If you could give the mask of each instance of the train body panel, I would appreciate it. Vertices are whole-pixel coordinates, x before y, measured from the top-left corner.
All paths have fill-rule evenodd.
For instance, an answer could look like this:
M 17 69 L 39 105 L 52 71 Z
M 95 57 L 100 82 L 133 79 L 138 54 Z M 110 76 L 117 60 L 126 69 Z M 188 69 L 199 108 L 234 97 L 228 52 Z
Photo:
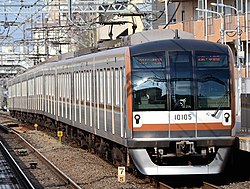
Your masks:
M 179 39 L 157 41 L 99 52 L 57 62 L 43 64 L 27 71 L 9 82 L 9 108 L 12 114 L 21 117 L 27 114 L 38 120 L 44 116 L 56 130 L 57 124 L 68 125 L 79 131 L 85 131 L 94 135 L 110 141 L 127 149 L 125 156 L 129 155 L 140 172 L 147 175 L 217 174 L 222 171 L 229 153 L 234 144 L 234 126 L 235 122 L 233 74 L 232 66 L 233 62 L 232 51 L 226 46 L 204 41 Z M 127 166 L 130 160 L 127 156 Z

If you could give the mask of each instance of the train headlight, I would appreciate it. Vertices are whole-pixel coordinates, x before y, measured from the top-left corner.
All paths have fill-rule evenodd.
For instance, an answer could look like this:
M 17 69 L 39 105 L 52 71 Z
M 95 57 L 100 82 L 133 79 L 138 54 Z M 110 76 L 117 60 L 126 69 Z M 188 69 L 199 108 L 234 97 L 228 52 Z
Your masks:
M 136 124 L 139 124 L 140 116 L 139 114 L 136 114 L 134 117 L 136 121 Z
M 226 122 L 230 121 L 229 120 L 230 114 L 229 113 L 225 113 L 224 116 Z

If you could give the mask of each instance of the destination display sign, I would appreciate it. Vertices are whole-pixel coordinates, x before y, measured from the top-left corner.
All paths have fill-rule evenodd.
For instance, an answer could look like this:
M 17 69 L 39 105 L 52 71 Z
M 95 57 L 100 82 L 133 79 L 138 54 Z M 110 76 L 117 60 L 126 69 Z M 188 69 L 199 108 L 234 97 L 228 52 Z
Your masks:
M 156 53 L 149 53 L 141 55 L 135 56 L 132 59 L 132 67 L 135 68 L 160 68 L 165 67 L 165 57 L 163 52 L 158 52 Z
M 216 67 L 221 66 L 225 66 L 227 64 L 226 60 L 226 56 L 224 55 L 220 55 L 216 54 L 218 55 L 200 55 L 196 56 L 197 67 L 209 67 L 214 66 Z

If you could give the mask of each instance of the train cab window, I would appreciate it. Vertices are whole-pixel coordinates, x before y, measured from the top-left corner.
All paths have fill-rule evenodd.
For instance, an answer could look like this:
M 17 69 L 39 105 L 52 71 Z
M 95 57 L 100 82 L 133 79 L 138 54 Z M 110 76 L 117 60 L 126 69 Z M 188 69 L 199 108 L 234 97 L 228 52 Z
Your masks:
M 133 111 L 148 110 L 165 110 L 167 103 L 167 90 L 166 69 L 166 65 L 165 56 L 164 52 L 158 52 L 156 53 L 151 53 L 140 55 L 134 56 L 132 59 L 132 77 L 133 99 Z
M 230 107 L 230 95 L 229 90 L 230 90 L 229 86 L 230 70 L 227 56 L 223 54 L 213 53 L 209 52 L 200 52 L 196 54 L 197 71 L 197 101 L 198 109 L 212 109 L 220 107 L 221 108 L 226 109 Z
M 170 75 L 170 79 L 171 99 L 171 110 L 192 110 L 194 109 L 194 105 L 193 84 L 193 72 L 192 59 L 191 52 L 182 51 L 176 52 L 177 51 L 173 52 L 169 52 Z

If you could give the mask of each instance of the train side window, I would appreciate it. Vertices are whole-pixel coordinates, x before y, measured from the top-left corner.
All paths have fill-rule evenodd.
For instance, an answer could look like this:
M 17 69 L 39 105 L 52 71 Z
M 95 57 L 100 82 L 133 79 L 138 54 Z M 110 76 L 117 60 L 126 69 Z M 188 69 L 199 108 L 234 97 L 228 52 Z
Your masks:
M 74 114 L 74 121 L 76 121 L 76 107 L 77 97 L 78 87 L 77 74 L 75 71 L 73 74 L 73 86 L 75 86 L 73 89 L 73 105 L 72 109 L 74 106 L 74 112 L 73 110 Z
M 106 74 L 106 69 L 104 69 L 103 74 L 103 101 L 104 107 L 106 107 L 106 103 L 107 101 L 106 96 L 107 96 L 106 92 L 107 88 L 106 90 L 107 83 L 106 85 L 107 77 L 106 79 L 107 72 Z
M 33 93 L 34 89 L 33 86 L 34 88 L 33 79 L 29 79 L 31 80 L 27 80 L 30 81 L 30 84 L 28 84 L 29 88 L 28 86 L 28 93 L 31 93 L 27 96 L 29 96 L 29 105 L 30 107 L 28 108 L 33 109 L 33 102 L 32 101 L 33 97 L 32 97 L 34 93 L 34 91 Z
M 100 103 L 103 103 L 103 98 L 104 84 L 104 80 L 103 71 L 104 70 L 100 69 Z
M 79 70 L 78 77 L 79 84 L 78 87 L 79 87 L 78 94 L 79 95 L 78 102 L 78 107 L 79 105 L 78 110 L 79 120 L 80 124 L 82 122 L 81 111 L 81 106 L 82 92 L 81 94 L 82 88 L 82 78 L 81 77 L 82 75 L 80 74 L 82 74 Z
M 115 70 L 115 88 L 114 86 L 115 94 L 115 104 L 118 105 L 119 105 L 119 101 L 120 99 L 119 100 L 120 95 L 119 91 L 120 93 L 120 82 L 119 84 L 120 80 L 120 73 L 117 67 Z
M 19 94 L 20 89 L 19 91 L 19 84 L 16 84 L 15 88 L 16 86 L 16 97 L 17 97 L 21 96 Z
M 72 97 L 73 99 L 72 94 L 72 81 L 71 76 L 72 78 L 72 73 L 68 73 L 67 75 L 68 77 L 67 81 L 68 79 L 68 85 L 69 89 L 68 92 L 69 90 L 68 95 L 68 103 L 69 101 L 68 106 L 68 117 L 71 121 L 72 119 L 72 113 L 71 115 L 72 111 L 72 107 L 71 109 L 72 101 Z
M 111 71 L 110 69 L 107 69 L 107 104 L 111 104 L 111 89 L 112 91 L 111 87 L 112 81 L 111 83 L 112 78 Z
M 53 75 L 50 75 L 50 113 L 54 113 L 52 112 L 53 110 L 53 78 L 54 80 Z
M 60 116 L 60 106 L 62 94 L 61 93 L 61 85 L 62 87 L 61 78 L 61 74 L 58 74 L 57 78 L 58 76 L 58 87 L 57 91 L 58 89 L 57 103 L 58 116 Z
M 84 106 L 84 124 L 86 125 L 87 122 L 86 117 L 86 110 L 87 112 L 86 108 L 87 110 L 86 106 L 87 92 L 87 88 L 86 90 L 87 83 L 86 85 L 87 79 L 86 80 L 87 74 L 87 73 L 85 70 L 83 73 L 83 92 Z
M 53 73 L 52 78 L 52 112 L 54 116 L 55 113 L 55 76 Z
M 21 80 L 19 84 L 18 82 L 18 93 L 21 98 L 22 95 L 22 90 L 21 92 L 22 86 L 22 82 Z
M 115 85 L 115 71 L 113 67 L 111 70 L 111 82 L 110 80 L 111 84 L 110 82 L 111 86 L 110 93 L 111 93 L 110 100 L 112 102 L 110 102 L 113 106 L 115 97 L 114 95 L 115 95 L 114 83 Z
M 40 89 L 41 93 L 40 100 L 40 109 L 43 110 L 44 106 L 43 107 L 44 103 L 43 104 L 44 96 L 44 76 L 41 76 L 40 79 Z
M 78 102 L 82 101 L 81 100 L 81 72 L 79 72 L 78 75 Z M 79 102 L 79 104 L 80 104 L 80 103 Z
M 40 92 L 39 95 L 40 93 L 39 98 L 39 110 L 44 110 L 42 109 L 43 99 L 43 84 L 42 80 L 43 82 L 43 78 L 41 75 L 39 78 L 39 83 L 38 87 Z
M 96 80 L 95 78 L 96 84 L 96 103 L 98 107 L 99 105 L 99 101 L 100 97 L 99 92 L 100 94 L 100 88 L 99 84 L 100 80 L 99 75 L 99 69 L 98 69 L 95 71 L 96 75 L 95 73 L 96 77 Z
M 61 75 L 61 114 L 62 118 L 64 115 L 64 111 L 65 101 L 64 103 L 65 97 L 65 92 L 66 88 L 65 83 L 65 77 L 63 73 Z
M 22 83 L 22 96 L 27 96 L 27 89 L 26 82 L 24 80 Z
M 30 101 L 31 91 L 31 87 L 29 87 L 28 92 L 29 99 L 28 100 L 28 109 L 30 109 L 30 105 L 31 105 Z M 28 85 L 31 86 L 31 80 L 28 80 Z
M 94 77 L 93 70 L 90 70 L 89 74 L 90 72 L 90 102 L 91 102 L 90 106 L 92 106 L 92 102 L 94 102 L 94 94 L 93 96 L 94 92 Z
M 79 97 L 78 95 L 79 93 L 78 89 L 79 91 L 79 85 L 78 78 L 78 74 L 76 71 L 74 75 L 75 75 L 74 81 L 75 79 L 74 83 L 75 81 L 75 85 L 73 86 L 76 86 L 75 91 L 75 103 L 76 103 Z
M 41 105 L 41 110 L 43 110 L 44 106 L 43 99 L 44 101 L 43 97 L 44 99 L 44 76 L 41 76 L 40 81 L 41 87 L 40 85 L 41 93 L 41 102 L 40 107 Z
M 38 110 L 38 98 L 39 94 L 38 85 L 38 79 L 40 78 L 36 77 L 34 81 L 35 83 L 35 92 L 36 90 L 35 95 L 36 93 L 35 98 L 35 109 Z
M 38 97 L 38 110 L 42 110 L 40 109 L 41 107 L 40 106 L 41 92 L 41 87 L 40 89 L 41 85 L 40 78 L 42 77 L 38 77 L 37 80 L 37 88 L 38 92 L 37 95 L 38 93 L 37 99 Z
M 52 105 L 53 101 L 52 103 L 53 99 L 52 101 L 53 97 L 53 75 L 51 75 L 49 76 L 50 80 L 50 95 L 49 100 L 50 98 L 49 105 L 49 109 L 50 107 L 49 112 L 52 113 Z
M 40 94 L 39 87 L 39 77 L 36 77 L 35 82 L 36 97 L 36 110 L 39 110 L 39 92 Z
M 47 75 L 45 75 L 44 78 L 44 84 L 45 82 L 44 91 L 44 101 L 43 105 L 44 103 L 43 107 L 44 105 L 43 109 L 44 107 L 44 111 L 47 111 L 47 104 L 46 100 L 47 102 L 48 88 L 47 90 L 48 86 L 47 87 L 48 83 Z
M 87 71 L 86 84 L 87 84 L 86 88 L 87 92 L 87 96 L 85 97 L 87 97 L 87 101 L 91 100 L 89 98 L 89 89 L 90 91 L 89 80 L 90 77 L 89 74 L 90 76 L 89 71 Z
M 81 99 L 83 102 L 84 98 L 84 72 L 81 72 Z
M 68 118 L 68 99 L 70 91 L 68 80 L 68 73 L 65 73 L 65 77 L 64 75 L 65 79 L 65 86 L 66 86 L 64 90 L 65 96 L 65 104 L 64 109 L 65 107 L 64 111 L 65 109 L 64 113 L 64 117 L 67 118 Z
M 90 110 L 89 108 L 90 113 L 89 115 L 89 119 L 90 123 L 89 121 L 89 126 L 92 127 L 93 125 L 93 114 L 92 109 L 93 111 L 92 107 L 93 108 L 92 106 L 93 98 L 94 95 L 93 94 L 94 87 L 93 82 L 93 70 L 90 70 L 89 73 L 89 96 L 90 94 L 89 99 L 89 104 Z

